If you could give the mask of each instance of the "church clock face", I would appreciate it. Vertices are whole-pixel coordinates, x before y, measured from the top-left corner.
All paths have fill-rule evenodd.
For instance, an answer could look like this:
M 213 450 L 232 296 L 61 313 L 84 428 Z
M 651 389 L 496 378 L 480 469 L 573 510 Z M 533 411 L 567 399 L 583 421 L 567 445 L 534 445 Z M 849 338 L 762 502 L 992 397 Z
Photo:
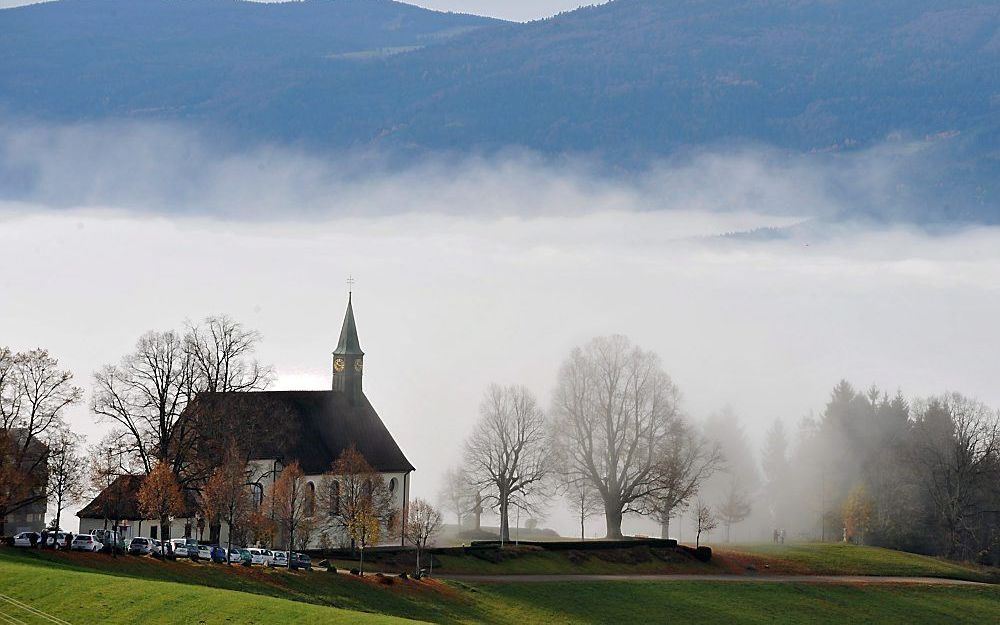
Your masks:
M 354 367 L 355 371 L 360 372 L 358 373 L 362 372 L 363 367 L 363 363 L 362 360 L 355 360 L 354 363 Z
M 334 361 L 333 365 L 336 372 L 343 372 L 345 368 L 345 362 L 343 358 L 338 357 Z

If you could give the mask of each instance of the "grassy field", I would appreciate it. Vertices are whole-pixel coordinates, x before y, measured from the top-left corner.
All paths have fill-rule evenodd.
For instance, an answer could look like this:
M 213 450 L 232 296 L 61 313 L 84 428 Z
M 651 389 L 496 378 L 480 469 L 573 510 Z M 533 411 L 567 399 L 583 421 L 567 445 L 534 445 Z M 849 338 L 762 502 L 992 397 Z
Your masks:
M 721 548 L 716 552 L 720 563 L 750 560 L 769 564 L 769 570 L 793 573 L 820 574 L 905 576 L 923 576 L 993 582 L 1000 582 L 1000 577 L 997 570 L 965 563 L 960 563 L 937 558 L 880 548 L 839 543 L 804 543 L 780 545 L 766 544 L 740 545 L 729 548 Z
M 147 558 L 125 557 L 115 560 L 100 554 L 29 552 L 0 548 L 0 593 L 32 604 L 72 623 L 148 623 L 152 625 L 195 624 L 261 625 L 265 623 L 393 623 L 399 617 L 438 623 L 493 623 L 497 624 L 661 622 L 676 618 L 702 623 L 840 623 L 844 622 L 927 623 L 1000 622 L 1000 587 L 946 587 L 695 582 L 577 582 L 470 584 L 429 580 L 384 580 L 321 572 L 291 572 L 186 562 L 161 562 Z M 778 555 L 796 564 L 820 558 L 810 566 L 829 566 L 830 555 L 778 551 Z M 892 562 L 890 554 L 867 553 L 882 562 Z M 0 612 L 14 613 L 9 606 L 0 606 Z M 41 622 L 22 618 L 28 625 Z M 765 549 L 753 547 L 739 553 Z

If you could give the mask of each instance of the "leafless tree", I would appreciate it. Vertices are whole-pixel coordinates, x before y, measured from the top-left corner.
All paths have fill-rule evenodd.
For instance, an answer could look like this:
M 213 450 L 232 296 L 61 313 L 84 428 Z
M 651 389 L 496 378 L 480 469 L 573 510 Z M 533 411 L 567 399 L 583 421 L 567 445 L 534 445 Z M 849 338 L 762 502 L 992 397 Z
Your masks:
M 570 507 L 571 511 L 579 521 L 580 527 L 580 539 L 585 540 L 585 523 L 588 518 L 601 514 L 604 510 L 604 503 L 600 494 L 588 480 L 577 479 L 564 484 L 564 496 Z
M 124 357 L 119 364 L 106 366 L 95 374 L 95 386 L 92 399 L 92 411 L 100 417 L 121 427 L 121 437 L 148 475 L 156 464 L 165 463 L 175 475 L 180 476 L 187 460 L 192 437 L 197 433 L 179 418 L 192 395 L 193 369 L 183 338 L 173 331 L 159 332 L 150 331 L 141 336 L 134 351 Z
M 262 390 L 268 386 L 273 376 L 271 367 L 263 367 L 252 357 L 261 338 L 260 333 L 246 328 L 240 323 L 225 315 L 207 317 L 200 325 L 189 325 L 184 341 L 192 364 L 195 388 L 212 392 L 224 392 Z
M 751 514 L 752 508 L 747 492 L 742 487 L 739 480 L 736 476 L 732 476 L 724 499 L 716 507 L 718 519 L 725 525 L 727 544 L 731 539 L 731 532 L 732 526 L 741 523 Z
M 85 461 L 80 452 L 82 437 L 72 432 L 68 427 L 62 426 L 48 437 L 48 468 L 47 489 L 49 506 L 55 510 L 54 525 L 57 531 L 61 528 L 61 514 L 66 507 L 80 501 L 83 497 L 88 487 Z
M 490 385 L 480 406 L 480 419 L 465 445 L 465 462 L 471 482 L 499 512 L 501 542 L 509 541 L 509 509 L 513 505 L 530 510 L 535 504 L 535 497 L 541 493 L 544 480 L 549 472 L 549 450 L 545 419 L 532 394 L 525 387 Z
M 419 498 L 412 501 L 409 506 L 408 517 L 404 533 L 405 540 L 416 547 L 416 566 L 415 573 L 419 575 L 421 568 L 421 554 L 433 540 L 440 529 L 443 521 L 441 513 L 425 500 Z
M 442 508 L 455 514 L 458 527 L 460 532 L 465 515 L 473 511 L 477 504 L 477 492 L 465 470 L 460 466 L 453 466 L 446 470 L 439 494 L 439 498 Z
M 696 548 L 700 546 L 700 538 L 703 532 L 710 532 L 718 527 L 718 520 L 714 512 L 710 506 L 699 500 L 695 505 L 696 544 Z
M 644 513 L 642 501 L 657 490 L 656 469 L 671 424 L 679 418 L 679 392 L 662 368 L 658 356 L 633 345 L 626 337 L 617 336 L 595 338 L 584 347 L 574 349 L 561 368 L 553 402 L 554 431 L 560 432 L 556 443 L 563 449 L 559 455 L 567 460 L 566 469 L 575 477 L 589 482 L 601 495 L 604 505 L 608 538 L 621 538 L 622 517 L 629 512 Z
M 683 419 L 674 419 L 668 427 L 668 434 L 653 469 L 653 485 L 642 501 L 644 512 L 650 514 L 661 523 L 661 538 L 669 538 L 669 527 L 671 519 L 682 513 L 707 479 L 725 463 L 720 447 L 710 442 Z

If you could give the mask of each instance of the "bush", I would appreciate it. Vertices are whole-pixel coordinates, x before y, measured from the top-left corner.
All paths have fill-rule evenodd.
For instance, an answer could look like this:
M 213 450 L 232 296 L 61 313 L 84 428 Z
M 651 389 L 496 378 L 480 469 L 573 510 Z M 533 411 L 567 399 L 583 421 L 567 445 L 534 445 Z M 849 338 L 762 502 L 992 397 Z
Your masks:
M 712 548 L 705 546 L 699 546 L 695 551 L 695 558 L 702 562 L 710 562 L 712 555 Z
M 349 572 L 353 575 L 360 575 L 360 570 L 356 568 L 352 568 Z

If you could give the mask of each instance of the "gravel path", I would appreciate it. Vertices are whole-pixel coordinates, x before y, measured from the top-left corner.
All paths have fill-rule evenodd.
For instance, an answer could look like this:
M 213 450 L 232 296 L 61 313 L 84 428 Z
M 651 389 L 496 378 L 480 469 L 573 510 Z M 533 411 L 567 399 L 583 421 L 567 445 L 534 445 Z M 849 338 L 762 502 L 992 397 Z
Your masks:
M 935 585 L 958 586 L 989 586 L 982 582 L 942 578 L 922 577 L 847 575 L 702 575 L 686 574 L 664 575 L 566 575 L 562 574 L 544 575 L 513 575 L 436 575 L 439 579 L 476 583 L 529 583 L 589 581 L 654 581 L 658 582 L 687 581 L 731 582 L 742 583 L 802 583 L 825 584 Z

